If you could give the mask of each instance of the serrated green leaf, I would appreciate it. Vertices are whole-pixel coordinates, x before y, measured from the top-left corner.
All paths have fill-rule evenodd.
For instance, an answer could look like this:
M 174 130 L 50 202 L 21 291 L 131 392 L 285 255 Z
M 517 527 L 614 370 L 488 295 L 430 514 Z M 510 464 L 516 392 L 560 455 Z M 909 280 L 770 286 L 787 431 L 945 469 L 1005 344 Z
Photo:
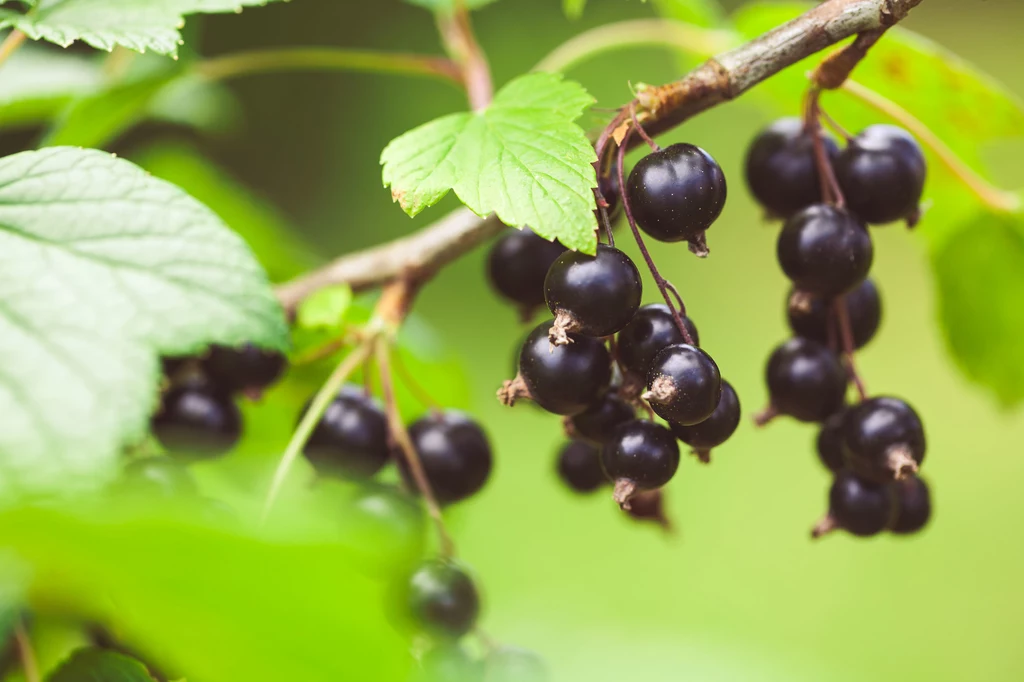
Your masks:
M 118 653 L 100 649 L 86 648 L 74 652 L 60 667 L 47 677 L 47 682 L 153 682 L 153 678 L 145 666 L 136 660 Z
M 405 0 L 410 4 L 425 8 L 434 12 L 443 13 L 451 13 L 459 2 L 467 9 L 475 10 L 495 2 L 495 0 Z
M 61 54 L 32 45 L 27 45 L 13 54 L 0 72 L 0 126 L 9 127 L 34 124 L 51 118 L 74 98 L 92 94 L 103 86 L 102 66 L 98 61 L 70 53 Z
M 504 223 L 522 228 L 528 224 L 535 232 L 549 239 L 557 239 L 569 248 L 593 254 L 596 245 L 593 189 L 597 177 L 591 164 L 596 160 L 594 150 L 576 121 L 594 101 L 580 85 L 554 74 L 534 73 L 515 79 L 499 91 L 491 106 L 483 112 L 454 114 L 434 120 L 393 140 L 381 154 L 384 184 L 410 216 L 436 203 L 452 188 L 463 203 L 480 216 L 495 212 Z
M 141 52 L 149 50 L 162 54 L 175 55 L 181 40 L 180 28 L 188 14 L 235 12 L 246 6 L 264 5 L 275 0 L 39 0 L 29 12 L 23 15 L 7 10 L 0 11 L 0 28 L 13 28 L 21 30 L 34 40 L 44 40 L 66 46 L 77 40 L 81 40 L 98 49 L 109 50 L 118 45 Z
M 712 27 L 720 25 L 726 20 L 726 13 L 718 0 L 655 0 L 654 4 L 659 14 L 665 17 L 705 27 Z
M 303 301 L 297 312 L 296 320 L 299 326 L 305 329 L 319 329 L 336 330 L 341 327 L 346 313 L 353 302 L 353 291 L 346 285 L 338 285 L 321 289 Z
M 577 19 L 581 17 L 584 11 L 586 4 L 586 0 L 563 0 L 563 10 L 567 17 L 571 19 Z
M 0 497 L 18 491 L 40 492 L 93 487 L 110 478 L 120 446 L 144 436 L 156 397 L 157 355 L 193 354 L 209 343 L 232 345 L 245 341 L 280 349 L 287 347 L 287 324 L 264 274 L 243 242 L 208 209 L 173 185 L 151 177 L 133 164 L 94 150 L 51 148 L 0 159 L 0 411 L 6 416 L 0 435 Z

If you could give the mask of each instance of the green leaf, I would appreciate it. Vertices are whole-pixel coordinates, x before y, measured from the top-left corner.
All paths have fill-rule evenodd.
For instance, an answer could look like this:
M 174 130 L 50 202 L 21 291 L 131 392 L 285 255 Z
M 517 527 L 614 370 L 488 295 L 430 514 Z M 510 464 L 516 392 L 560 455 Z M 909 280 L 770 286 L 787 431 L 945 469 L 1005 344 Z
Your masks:
M 57 53 L 32 45 L 27 45 L 13 54 L 0 72 L 0 126 L 7 128 L 22 125 L 31 125 L 51 118 L 74 98 L 94 93 L 102 87 L 103 78 L 101 65 L 98 61 L 70 53 Z
M 345 315 L 353 301 L 353 293 L 350 287 L 346 285 L 338 285 L 319 290 L 302 302 L 297 313 L 297 322 L 300 327 L 307 329 L 319 329 L 336 330 L 340 328 L 344 320 Z
M 411 4 L 427 9 L 436 13 L 451 13 L 459 2 L 459 0 L 406 0 Z M 492 3 L 496 0 L 461 0 L 461 4 L 467 9 L 474 10 L 481 8 Z
M 554 74 L 534 73 L 515 79 L 499 91 L 491 106 L 481 113 L 455 113 L 435 120 L 394 139 L 381 154 L 384 184 L 391 187 L 393 197 L 411 217 L 436 203 L 452 188 L 463 203 L 480 216 L 495 212 L 504 223 L 518 227 L 529 226 L 547 239 L 557 239 L 569 248 L 594 253 L 596 246 L 593 188 L 596 184 L 596 173 L 591 165 L 597 158 L 583 130 L 574 121 L 595 101 L 580 85 Z
M 34 40 L 44 40 L 66 46 L 79 39 L 98 49 L 110 50 L 119 45 L 141 52 L 149 50 L 162 54 L 175 55 L 181 40 L 180 30 L 186 15 L 197 13 L 212 13 L 235 12 L 245 6 L 264 5 L 273 0 L 39 0 L 29 12 L 23 15 L 7 10 L 0 10 L 0 28 L 17 28 Z
M 153 682 L 153 678 L 143 664 L 136 660 L 115 652 L 88 648 L 78 650 L 47 678 L 47 682 Z
M 571 19 L 577 19 L 581 17 L 584 11 L 586 3 L 586 0 L 563 0 L 563 10 L 567 17 Z
M 5 416 L 0 436 L 0 497 L 18 491 L 44 492 L 93 487 L 110 478 L 120 447 L 144 436 L 156 396 L 157 354 L 193 354 L 211 342 L 232 345 L 247 341 L 278 349 L 287 347 L 287 326 L 264 274 L 243 242 L 208 209 L 171 184 L 153 178 L 134 165 L 94 150 L 52 148 L 24 153 L 0 159 L 0 354 L 0 410 Z
M 725 11 L 718 0 L 655 0 L 654 4 L 659 14 L 665 17 L 705 27 L 713 27 L 723 24 L 726 19 Z

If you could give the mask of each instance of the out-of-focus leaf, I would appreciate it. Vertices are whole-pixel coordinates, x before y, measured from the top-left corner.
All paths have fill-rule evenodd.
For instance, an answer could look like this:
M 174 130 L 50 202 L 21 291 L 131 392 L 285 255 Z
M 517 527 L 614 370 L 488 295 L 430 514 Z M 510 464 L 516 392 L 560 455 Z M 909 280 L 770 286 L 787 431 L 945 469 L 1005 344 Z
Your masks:
M 153 678 L 145 666 L 136 660 L 115 652 L 100 649 L 86 648 L 77 651 L 47 678 L 47 682 L 153 682 Z
M 343 323 L 345 315 L 353 302 L 353 294 L 351 288 L 345 285 L 338 285 L 319 290 L 302 302 L 297 312 L 297 322 L 299 326 L 308 329 L 316 329 L 339 330 Z
M 455 8 L 456 0 L 406 0 L 411 4 L 436 12 L 450 12 Z M 468 9 L 473 10 L 478 9 L 496 1 L 494 0 L 462 0 L 462 4 Z
M 586 0 L 563 0 L 563 10 L 567 17 L 573 19 L 577 19 L 581 17 L 584 11 L 586 4 Z
M 705 27 L 714 27 L 722 24 L 726 19 L 726 14 L 718 0 L 654 0 L 655 7 L 660 14 L 665 17 Z
M 33 45 L 27 45 L 11 56 L 9 60 L 0 71 L 0 126 L 7 127 L 40 123 L 53 117 L 74 98 L 92 94 L 102 87 L 103 80 L 101 66 L 96 60 L 69 53 L 60 53 Z

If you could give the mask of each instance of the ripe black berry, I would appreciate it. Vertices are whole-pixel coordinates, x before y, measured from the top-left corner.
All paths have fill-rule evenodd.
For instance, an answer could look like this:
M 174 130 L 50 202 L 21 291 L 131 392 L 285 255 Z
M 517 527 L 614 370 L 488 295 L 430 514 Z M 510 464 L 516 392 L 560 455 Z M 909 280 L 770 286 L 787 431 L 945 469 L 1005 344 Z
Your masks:
M 610 222 L 615 222 L 622 209 L 621 194 L 617 172 L 612 171 L 606 175 L 600 175 L 598 179 L 598 184 L 599 190 L 607 205 L 606 210 Z
M 787 314 L 790 327 L 796 335 L 826 344 L 830 341 L 829 324 L 832 328 L 832 337 L 837 344 L 841 342 L 839 321 L 830 310 L 830 301 L 815 297 L 796 296 L 794 290 L 790 296 Z M 873 338 L 880 324 L 882 312 L 880 296 L 876 287 L 872 280 L 868 278 L 842 297 L 846 304 L 855 349 L 861 348 Z
M 630 323 L 618 333 L 618 358 L 621 366 L 644 379 L 656 354 L 669 345 L 687 343 L 676 325 L 671 311 L 666 304 L 650 304 L 640 308 Z M 694 346 L 699 346 L 699 335 L 693 322 L 686 316 L 681 316 L 683 323 L 689 333 Z
M 926 165 L 920 145 L 907 131 L 893 125 L 872 125 L 854 137 L 836 159 L 835 172 L 849 209 L 866 222 L 880 224 L 906 219 L 911 223 L 917 222 L 918 207 L 925 183 Z
M 888 487 L 862 479 L 850 472 L 840 472 L 834 480 L 829 493 L 829 513 L 825 520 L 816 527 L 813 534 L 817 537 L 837 527 L 859 536 L 870 536 L 879 533 L 888 526 L 893 514 L 893 501 Z
M 205 459 L 223 455 L 237 443 L 241 435 L 242 417 L 235 404 L 225 392 L 204 384 L 192 383 L 170 389 L 163 395 L 161 404 L 151 423 L 153 433 L 162 446 L 173 454 L 188 459 Z
M 432 489 L 438 501 L 444 505 L 465 499 L 479 491 L 487 481 L 492 467 L 492 454 L 490 444 L 485 433 L 477 423 L 465 414 L 450 410 L 443 413 L 424 416 L 410 426 L 408 432 Z M 403 455 L 398 460 L 400 470 L 408 486 L 415 489 L 415 481 Z
M 863 281 L 870 269 L 873 258 L 873 246 L 867 229 L 848 212 L 829 205 L 816 204 L 795 214 L 786 221 L 777 241 L 777 257 L 784 272 L 799 291 L 825 299 L 845 293 Z
M 595 491 L 608 481 L 601 464 L 600 452 L 598 448 L 586 442 L 575 440 L 567 443 L 560 449 L 557 465 L 558 474 L 564 483 L 571 489 L 579 493 L 587 493 Z
M 613 394 L 609 393 L 582 413 L 569 418 L 568 430 L 573 437 L 583 439 L 597 445 L 601 445 L 610 438 L 612 433 L 617 426 L 635 418 L 635 410 L 632 404 Z
M 679 463 L 679 449 L 676 439 L 668 429 L 650 421 L 634 420 L 618 427 L 613 436 L 602 448 L 602 462 L 608 475 L 616 481 L 616 500 L 621 504 L 628 503 L 629 498 L 639 489 L 654 489 L 665 485 L 674 475 Z
M 437 559 L 425 563 L 410 577 L 406 599 L 406 605 L 416 625 L 429 634 L 457 639 L 471 630 L 475 623 L 480 610 L 479 597 L 475 586 L 468 573 L 452 561 Z
M 844 408 L 830 416 L 823 422 L 816 438 L 816 449 L 819 459 L 824 466 L 835 474 L 845 467 L 842 437 L 842 426 L 846 412 Z
M 551 242 L 537 235 L 528 228 L 508 230 L 495 242 L 490 251 L 487 265 L 489 278 L 494 288 L 502 297 L 519 306 L 527 314 L 535 308 L 544 304 L 544 280 L 551 265 L 567 249 L 558 242 Z
M 642 296 L 642 285 L 639 271 L 628 256 L 614 247 L 598 244 L 595 257 L 573 251 L 565 251 L 550 267 L 544 283 L 545 299 L 556 321 L 550 332 L 551 341 L 559 345 L 569 343 L 566 333 L 572 332 L 595 337 L 604 337 L 615 333 L 627 325 L 639 308 Z
M 915 475 L 893 484 L 897 511 L 896 518 L 891 527 L 892 532 L 898 534 L 910 534 L 918 532 L 928 523 L 931 515 L 931 503 L 929 489 L 925 481 Z
M 344 386 L 328 406 L 311 435 L 303 451 L 304 455 L 317 472 L 322 475 L 359 479 L 372 477 L 388 462 L 390 455 L 387 420 L 383 410 L 377 402 L 360 388 L 353 386 Z
M 215 345 L 211 347 L 208 355 L 201 362 L 203 372 L 217 387 L 225 391 L 234 392 L 250 389 L 263 389 L 277 381 L 285 369 L 287 362 L 283 354 L 276 351 L 262 349 L 248 342 L 236 348 Z
M 801 421 L 810 422 L 823 421 L 843 406 L 847 383 L 847 375 L 834 354 L 817 342 L 797 337 L 779 346 L 772 354 L 767 364 L 766 377 L 772 409 L 778 413 L 792 416 Z
M 707 255 L 704 233 L 718 217 L 725 203 L 727 192 L 725 176 L 717 162 L 701 148 L 688 144 L 674 144 L 662 150 L 650 153 L 636 164 L 627 180 L 626 190 L 632 212 L 639 227 L 655 239 L 667 242 L 688 241 L 696 254 Z
M 611 358 L 603 343 L 594 337 L 570 334 L 571 344 L 551 347 L 548 336 L 553 323 L 549 320 L 537 326 L 526 339 L 519 355 L 519 376 L 530 398 L 549 412 L 565 415 L 577 414 L 585 410 L 597 400 L 608 387 L 611 379 Z M 515 396 L 505 395 L 505 402 L 512 404 Z
M 196 483 L 186 468 L 179 462 L 169 457 L 159 456 L 134 460 L 125 466 L 122 479 L 131 487 L 131 491 L 157 497 L 170 497 L 192 495 L 197 492 Z
M 719 369 L 713 359 L 701 349 L 685 344 L 675 344 L 661 350 L 654 358 L 647 374 L 647 392 L 643 397 L 650 402 L 652 409 L 664 419 L 685 426 L 697 424 L 709 418 L 717 407 L 722 393 L 722 382 Z
M 923 426 L 916 412 L 905 401 L 890 397 L 877 397 L 862 402 L 850 408 L 843 425 L 843 443 L 848 465 L 860 475 L 878 481 L 906 478 L 917 472 L 925 454 L 926 444 Z
M 675 423 L 670 423 L 671 432 L 681 441 L 692 447 L 702 462 L 710 462 L 710 450 L 724 443 L 735 432 L 741 417 L 740 403 L 737 395 L 729 382 L 722 380 L 721 399 L 711 416 L 698 424 L 686 426 Z
M 746 159 L 746 178 L 753 196 L 774 217 L 786 218 L 800 210 L 822 201 L 819 173 L 815 160 L 812 136 L 805 131 L 803 120 L 796 118 L 784 118 L 773 123 L 761 132 L 751 144 Z M 829 136 L 823 140 L 828 158 L 833 161 L 839 152 L 838 146 Z

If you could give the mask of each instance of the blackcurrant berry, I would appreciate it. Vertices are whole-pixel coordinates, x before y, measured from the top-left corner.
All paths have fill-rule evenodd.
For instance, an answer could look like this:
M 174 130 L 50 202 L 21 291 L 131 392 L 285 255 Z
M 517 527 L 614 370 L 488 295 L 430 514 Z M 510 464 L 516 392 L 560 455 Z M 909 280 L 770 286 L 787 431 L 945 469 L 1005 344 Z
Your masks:
M 163 375 L 172 381 L 176 376 L 189 362 L 191 358 L 184 356 L 168 356 L 161 358 L 161 366 Z
M 529 398 L 551 413 L 566 415 L 578 414 L 596 402 L 608 387 L 611 380 L 611 358 L 603 342 L 593 337 L 570 334 L 571 344 L 552 347 L 548 338 L 553 322 L 549 320 L 537 326 L 526 339 L 519 355 L 519 379 Z M 519 389 L 514 380 L 503 389 L 503 401 L 512 405 Z
M 674 344 L 663 349 L 657 354 L 652 362 L 647 375 L 647 391 L 643 396 L 658 415 L 667 420 L 685 426 L 692 426 L 709 418 L 717 407 L 721 396 L 722 384 L 719 368 L 711 357 L 701 349 L 685 344 Z
M 931 511 L 930 491 L 925 481 L 915 475 L 906 479 L 893 484 L 897 511 L 896 518 L 891 527 L 892 532 L 898 534 L 911 534 L 919 531 L 930 521 Z
M 483 488 L 488 479 L 492 466 L 492 455 L 490 443 L 485 433 L 477 423 L 465 414 L 451 410 L 442 413 L 430 414 L 419 419 L 409 427 L 408 432 L 436 499 L 444 505 L 468 498 Z M 398 459 L 400 471 L 408 486 L 415 489 L 415 480 L 403 454 Z
M 387 419 L 381 406 L 362 389 L 355 386 L 344 386 L 331 402 L 315 427 L 303 450 L 305 457 L 320 475 L 359 479 L 371 477 L 384 467 L 390 457 Z
M 620 213 L 622 208 L 621 201 L 621 194 L 617 172 L 613 171 L 605 175 L 600 175 L 598 179 L 598 184 L 599 190 L 607 205 L 606 210 L 610 222 L 615 222 Z
M 172 388 L 163 395 L 160 407 L 152 419 L 151 426 L 154 435 L 164 448 L 173 454 L 188 459 L 203 459 L 221 456 L 235 446 L 241 436 L 242 416 L 229 395 L 222 391 L 202 383 L 194 382 Z
M 649 421 L 635 420 L 618 427 L 613 436 L 602 448 L 602 462 L 607 473 L 616 483 L 615 498 L 621 504 L 628 504 L 628 500 L 638 490 L 659 488 L 669 482 L 675 473 L 679 463 L 679 448 L 676 440 L 669 429 Z
M 284 371 L 287 364 L 285 356 L 277 351 L 263 349 L 248 343 L 235 348 L 213 345 L 201 364 L 203 373 L 221 390 L 232 392 L 242 391 L 246 389 L 264 389 L 278 380 Z
M 560 450 L 557 463 L 557 471 L 563 482 L 572 490 L 579 493 L 589 493 L 595 491 L 608 481 L 601 464 L 600 450 L 592 444 L 577 440 L 566 443 Z
M 631 322 L 618 334 L 618 360 L 625 369 L 641 377 L 645 377 L 655 356 L 668 345 L 687 343 L 676 324 L 670 308 L 664 304 L 651 304 L 640 308 Z M 681 319 L 691 338 L 693 346 L 699 346 L 699 336 L 696 328 L 690 318 L 684 315 Z
M 767 364 L 766 377 L 772 412 L 788 415 L 805 422 L 821 422 L 841 408 L 844 402 L 847 383 L 847 375 L 834 353 L 815 341 L 796 337 L 785 342 L 772 353 Z
M 557 345 L 569 343 L 566 333 L 571 332 L 596 337 L 604 337 L 615 333 L 627 325 L 639 308 L 642 296 L 642 285 L 639 271 L 628 256 L 614 247 L 598 244 L 595 257 L 573 251 L 566 251 L 551 265 L 544 283 L 545 296 L 548 307 L 555 316 L 555 322 L 550 333 L 550 340 Z
M 488 654 L 485 664 L 485 675 L 484 682 L 550 682 L 551 678 L 547 668 L 542 658 L 533 652 L 511 647 L 503 647 Z
M 778 237 L 777 256 L 783 271 L 799 291 L 826 299 L 845 293 L 863 281 L 870 269 L 873 258 L 873 248 L 871 238 L 865 226 L 860 223 L 848 212 L 829 205 L 817 204 L 798 212 L 788 219 Z
M 551 242 L 537 235 L 528 228 L 507 230 L 493 245 L 489 253 L 487 265 L 488 275 L 493 287 L 501 296 L 520 307 L 526 315 L 535 308 L 544 304 L 544 280 L 551 265 L 567 249 L 558 242 Z
M 569 418 L 568 423 L 568 430 L 573 437 L 583 439 L 597 445 L 601 445 L 610 438 L 612 433 L 617 426 L 635 418 L 635 410 L 632 404 L 614 394 L 609 393 L 583 412 Z
M 842 428 L 846 410 L 841 409 L 824 420 L 816 438 L 816 449 L 818 457 L 822 464 L 833 473 L 837 473 L 845 467 L 842 436 Z
M 790 295 L 787 315 L 790 327 L 796 335 L 826 344 L 830 342 L 830 325 L 832 339 L 837 345 L 841 343 L 841 332 L 836 314 L 830 310 L 830 301 L 815 297 L 801 295 L 794 291 Z M 874 336 L 881 322 L 882 310 L 880 297 L 876 286 L 869 277 L 842 297 L 849 317 L 854 349 L 859 349 L 868 343 Z
M 475 624 L 480 609 L 479 596 L 473 581 L 465 570 L 450 560 L 436 559 L 423 564 L 409 579 L 406 604 L 415 624 L 428 634 L 456 639 L 470 631 Z
M 627 179 L 626 191 L 632 212 L 638 226 L 655 239 L 667 242 L 688 241 L 696 254 L 707 255 L 704 233 L 720 215 L 726 200 L 727 190 L 725 177 L 718 163 L 705 150 L 690 144 L 674 144 L 664 149 L 650 153 L 638 162 Z
M 717 406 L 710 417 L 695 425 L 685 426 L 671 422 L 670 427 L 673 434 L 681 441 L 692 447 L 701 461 L 710 462 L 711 449 L 724 443 L 735 431 L 738 426 L 741 416 L 740 402 L 734 388 L 726 381 L 722 380 L 721 397 Z
M 429 649 L 420 659 L 419 664 L 420 668 L 413 676 L 412 682 L 485 682 L 483 664 L 469 655 L 465 649 L 453 643 L 443 642 Z
M 159 456 L 133 460 L 123 469 L 123 481 L 130 486 L 131 492 L 145 494 L 149 496 L 164 497 L 191 496 L 197 493 L 197 486 L 189 471 L 179 462 L 169 457 Z
M 805 129 L 803 121 L 797 118 L 784 118 L 775 122 L 759 133 L 750 146 L 746 159 L 746 179 L 754 198 L 774 217 L 785 218 L 811 205 L 822 202 L 820 175 L 815 160 L 813 138 Z M 840 151 L 833 138 L 825 137 L 823 143 L 828 159 L 832 162 Z
M 905 401 L 890 397 L 876 397 L 862 402 L 850 408 L 843 425 L 843 444 L 848 466 L 860 475 L 878 481 L 906 478 L 916 473 L 925 456 L 926 444 L 923 426 L 916 412 Z
M 920 144 L 906 131 L 893 125 L 872 125 L 853 138 L 836 159 L 835 172 L 848 207 L 852 212 L 868 223 L 880 224 L 906 219 L 912 224 L 916 221 L 926 176 L 926 163 Z
M 853 473 L 844 471 L 837 474 L 830 489 L 829 498 L 829 514 L 815 529 L 813 535 L 817 537 L 837 527 L 857 536 L 870 536 L 879 533 L 889 525 L 893 514 L 893 502 L 889 487 L 859 478 Z

